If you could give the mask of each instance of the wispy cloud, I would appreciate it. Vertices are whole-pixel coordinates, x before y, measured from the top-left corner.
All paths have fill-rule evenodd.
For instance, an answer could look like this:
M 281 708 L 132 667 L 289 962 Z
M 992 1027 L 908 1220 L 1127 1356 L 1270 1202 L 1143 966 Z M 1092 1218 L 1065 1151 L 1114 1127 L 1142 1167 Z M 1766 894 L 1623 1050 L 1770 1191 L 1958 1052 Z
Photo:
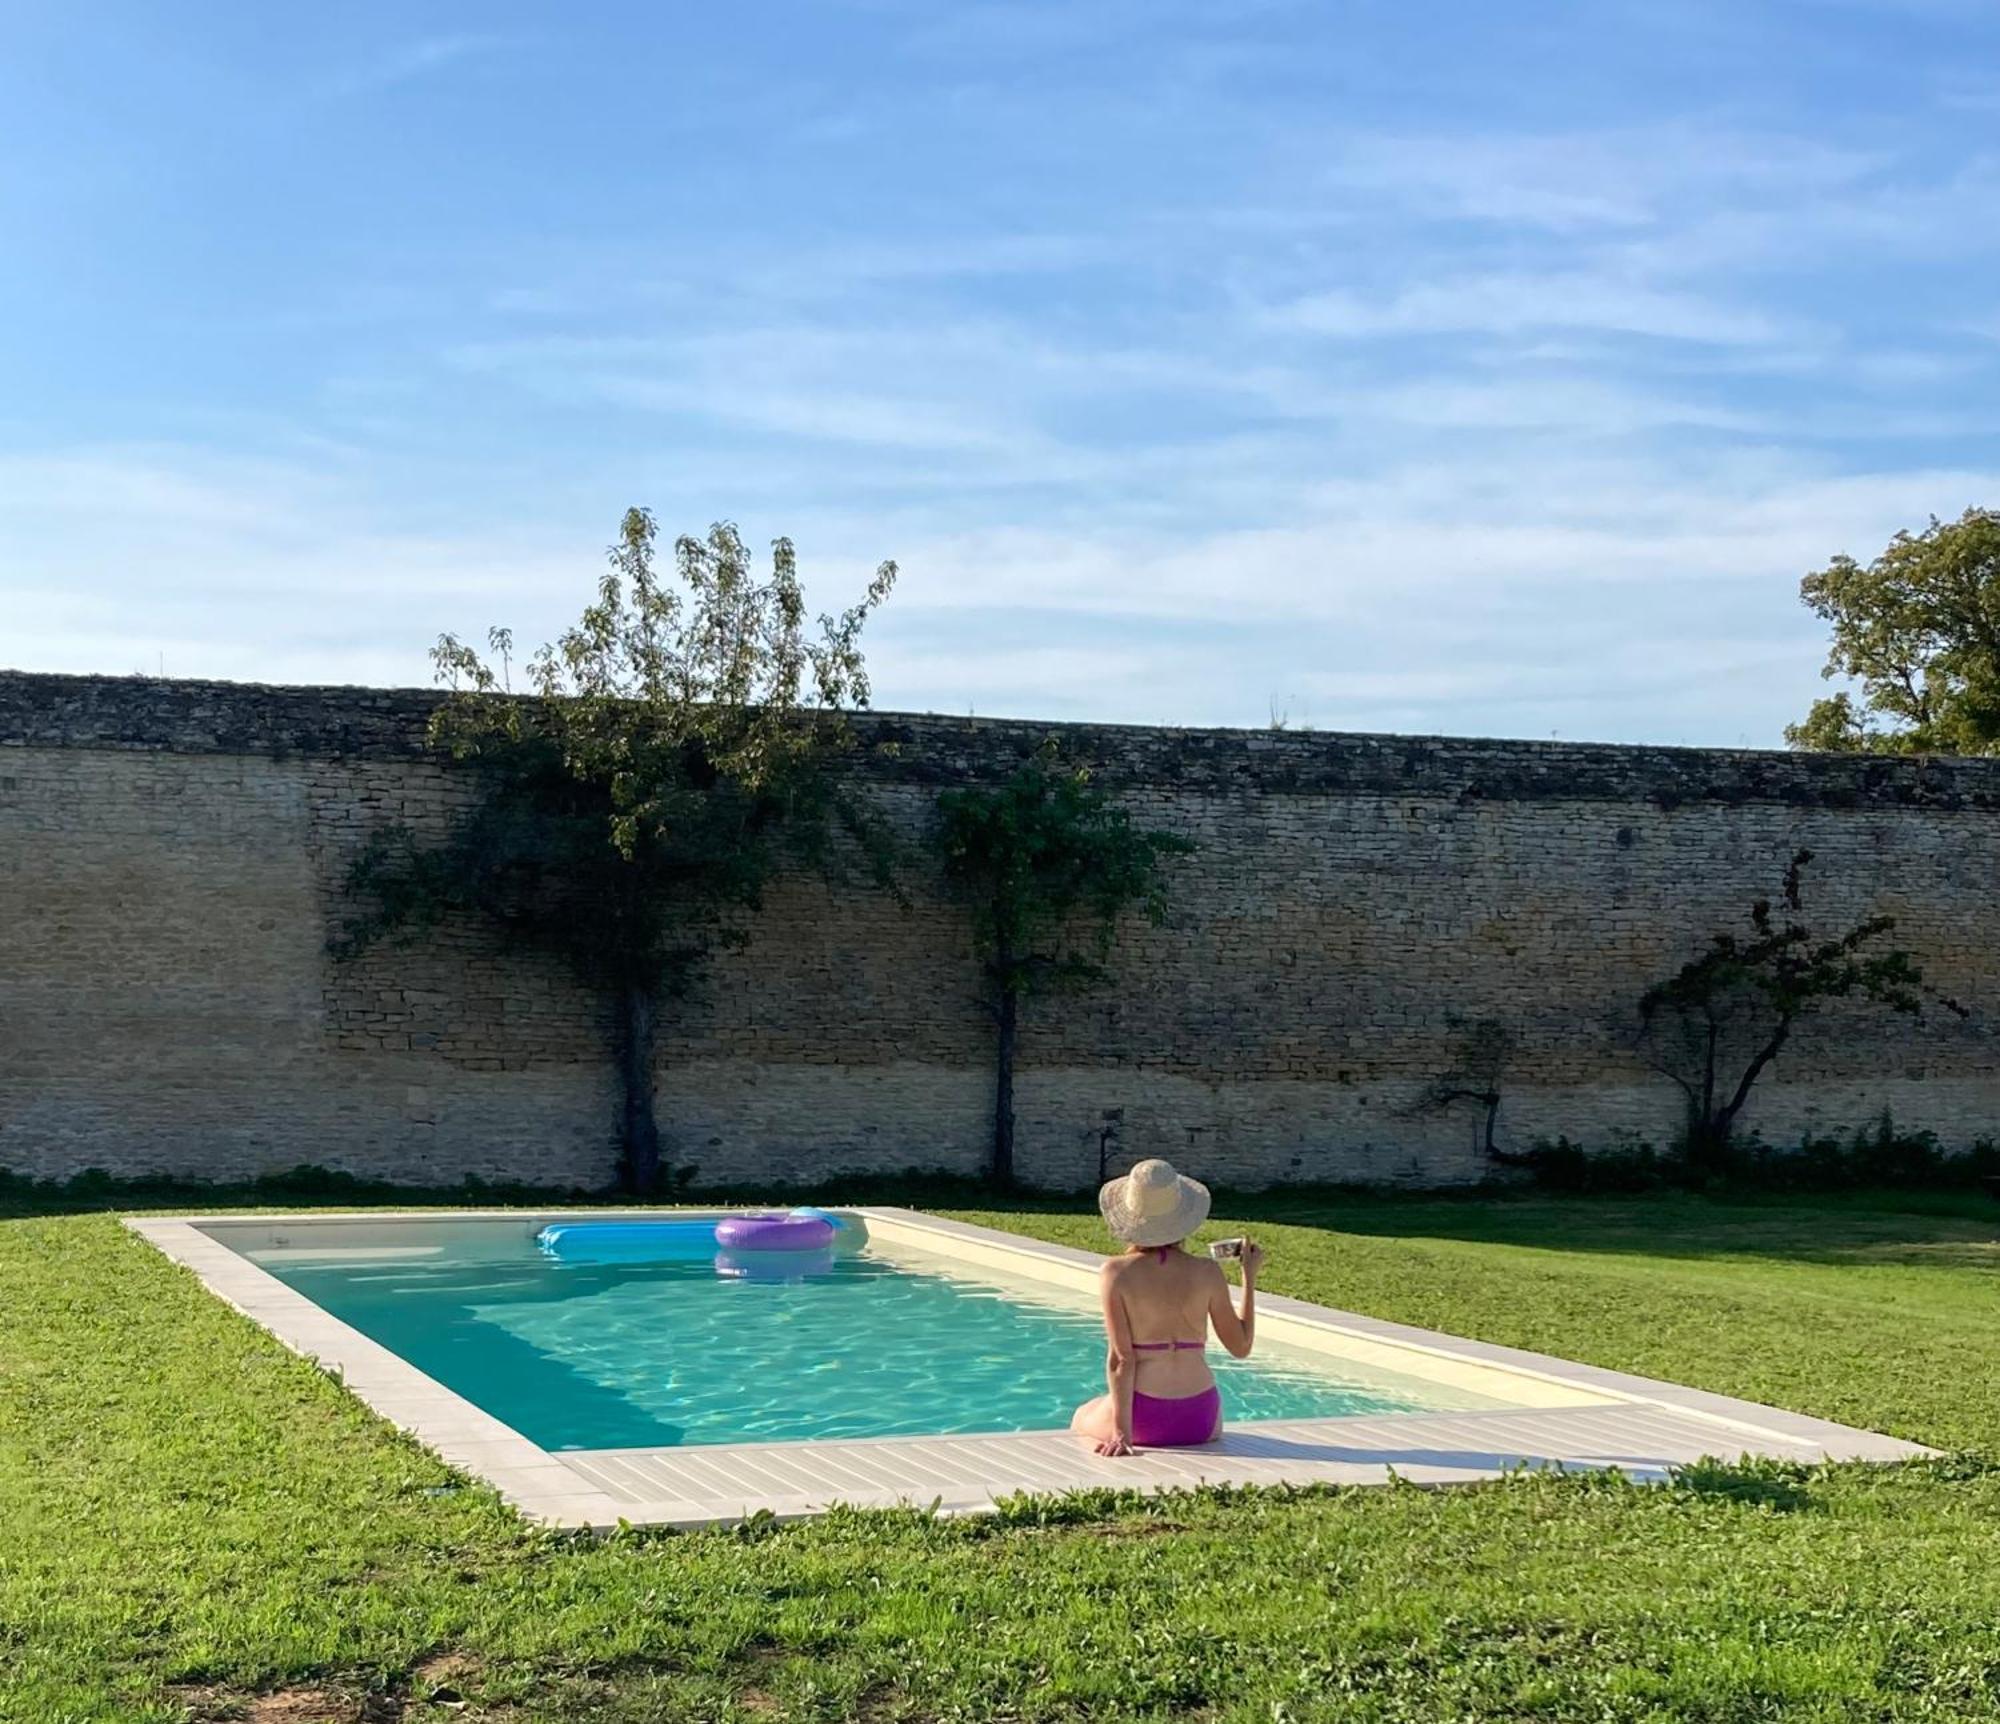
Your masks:
M 445 71 L 453 66 L 494 55 L 517 44 L 517 38 L 489 33 L 451 33 L 415 39 L 385 51 L 373 61 L 335 80 L 331 87 L 334 94 L 351 96 L 387 90 Z
M 1581 132 L 1390 134 L 1350 138 L 1338 146 L 1324 172 L 1325 183 L 1343 193 L 1392 203 L 1407 216 L 1473 221 L 1507 229 L 1569 234 L 1639 229 L 1675 219 L 1703 206 L 1788 201 L 1852 186 L 1886 164 L 1884 155 L 1786 134 L 1677 122 Z
M 1937 100 L 1947 109 L 1976 114 L 2000 112 L 2000 76 L 1989 75 L 1983 78 L 1972 76 L 1954 76 L 1945 80 L 1938 89 Z
M 1542 331 L 1582 330 L 1726 345 L 1771 342 L 1785 333 L 1780 323 L 1764 313 L 1712 303 L 1700 297 L 1579 271 L 1544 274 L 1503 273 L 1408 286 L 1381 300 L 1341 291 L 1305 296 L 1270 312 L 1273 322 L 1308 333 L 1352 339 L 1391 335 L 1465 333 L 1513 336 Z

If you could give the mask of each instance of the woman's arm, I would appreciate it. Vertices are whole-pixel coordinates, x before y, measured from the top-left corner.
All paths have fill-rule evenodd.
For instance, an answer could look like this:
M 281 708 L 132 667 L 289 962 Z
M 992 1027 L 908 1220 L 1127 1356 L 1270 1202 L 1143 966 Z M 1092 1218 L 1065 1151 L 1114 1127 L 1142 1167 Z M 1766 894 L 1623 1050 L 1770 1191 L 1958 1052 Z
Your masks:
M 1101 1274 L 1101 1295 L 1107 1338 L 1106 1380 L 1115 1422 L 1113 1436 L 1096 1444 L 1097 1452 L 1111 1456 L 1132 1454 L 1132 1401 L 1137 1365 L 1129 1322 L 1117 1285 L 1115 1264 L 1107 1262 Z
M 1209 1312 L 1216 1335 L 1226 1350 L 1237 1359 L 1249 1356 L 1254 1344 L 1255 1311 L 1254 1306 L 1255 1282 L 1264 1257 L 1263 1249 L 1246 1239 L 1240 1259 L 1243 1285 L 1240 1314 L 1232 1302 L 1226 1273 L 1217 1265 Z

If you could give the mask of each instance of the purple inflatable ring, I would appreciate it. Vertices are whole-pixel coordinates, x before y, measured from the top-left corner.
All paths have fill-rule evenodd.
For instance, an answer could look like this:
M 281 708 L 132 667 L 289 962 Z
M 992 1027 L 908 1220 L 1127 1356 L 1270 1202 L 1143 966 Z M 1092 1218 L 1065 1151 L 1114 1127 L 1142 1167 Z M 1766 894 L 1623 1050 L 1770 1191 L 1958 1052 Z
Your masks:
M 730 1216 L 716 1225 L 715 1236 L 717 1245 L 734 1252 L 778 1251 L 797 1252 L 821 1250 L 831 1245 L 835 1236 L 835 1226 L 821 1218 L 778 1215 Z

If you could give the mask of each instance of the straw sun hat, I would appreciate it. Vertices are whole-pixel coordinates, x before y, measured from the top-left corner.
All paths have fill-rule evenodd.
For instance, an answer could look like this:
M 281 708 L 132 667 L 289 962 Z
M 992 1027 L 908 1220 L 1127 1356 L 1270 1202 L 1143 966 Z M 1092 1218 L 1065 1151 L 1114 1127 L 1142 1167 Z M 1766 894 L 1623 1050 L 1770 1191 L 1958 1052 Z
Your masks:
M 1106 1226 L 1115 1237 L 1139 1247 L 1157 1247 L 1180 1242 L 1196 1230 L 1208 1217 L 1211 1199 L 1206 1186 L 1178 1174 L 1165 1160 L 1149 1159 L 1134 1166 L 1126 1176 L 1109 1181 L 1100 1189 L 1099 1204 Z

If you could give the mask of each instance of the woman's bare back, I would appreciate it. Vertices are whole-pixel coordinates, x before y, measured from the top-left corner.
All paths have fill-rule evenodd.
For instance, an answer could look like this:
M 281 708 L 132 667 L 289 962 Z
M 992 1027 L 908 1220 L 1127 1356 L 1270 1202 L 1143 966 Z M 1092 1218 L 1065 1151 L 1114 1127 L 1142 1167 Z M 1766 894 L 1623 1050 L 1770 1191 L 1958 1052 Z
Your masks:
M 1112 1259 L 1106 1269 L 1126 1317 L 1137 1363 L 1136 1386 L 1142 1393 L 1164 1397 L 1201 1393 L 1214 1382 L 1203 1354 L 1217 1298 L 1227 1303 L 1228 1286 L 1219 1267 L 1209 1259 L 1172 1249 L 1139 1252 Z

